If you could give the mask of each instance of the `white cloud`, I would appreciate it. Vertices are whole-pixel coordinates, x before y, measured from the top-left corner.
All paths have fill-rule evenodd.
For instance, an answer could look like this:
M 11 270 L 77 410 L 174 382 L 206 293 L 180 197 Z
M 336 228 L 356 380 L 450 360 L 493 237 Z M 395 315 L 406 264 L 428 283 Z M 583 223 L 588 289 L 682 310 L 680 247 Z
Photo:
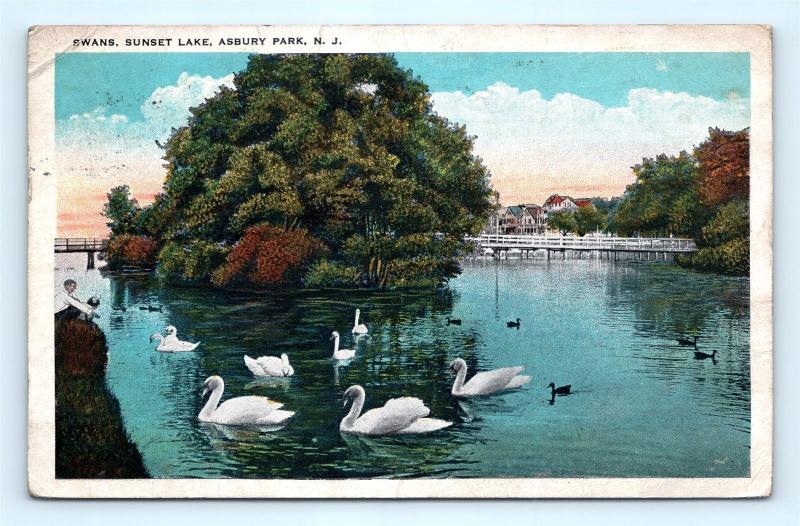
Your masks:
M 106 114 L 107 108 L 102 106 L 101 106 L 94 109 L 93 111 L 84 113 L 79 115 L 75 114 L 70 116 L 69 119 L 72 122 L 90 123 L 110 121 L 112 123 L 123 123 L 128 121 L 127 116 L 120 114 L 113 114 L 107 117 Z
M 749 100 L 735 98 L 722 101 L 684 93 L 662 92 L 648 87 L 629 90 L 626 106 L 608 108 L 597 102 L 567 93 L 558 94 L 548 101 L 537 90 L 523 91 L 498 81 L 486 89 L 468 96 L 461 92 L 439 92 L 432 94 L 433 109 L 439 114 L 465 125 L 469 133 L 476 136 L 475 149 L 493 173 L 493 182 L 505 198 L 512 200 L 525 199 L 537 200 L 543 195 L 559 187 L 564 191 L 610 193 L 620 193 L 632 179 L 630 166 L 660 153 L 675 154 L 684 149 L 688 150 L 706 138 L 709 127 L 740 129 L 749 125 Z
M 233 74 L 218 79 L 208 76 L 203 77 L 182 72 L 177 80 L 176 84 L 157 88 L 144 102 L 140 108 L 150 131 L 159 134 L 158 139 L 165 139 L 172 128 L 183 126 L 190 115 L 189 109 L 197 106 L 218 92 L 221 86 L 233 88 Z
M 233 87 L 233 75 L 217 78 L 189 74 L 184 72 L 178 78 L 175 84 L 156 88 L 140 107 L 144 119 L 118 114 L 108 114 L 108 109 L 103 106 L 82 114 L 76 114 L 58 122 L 56 129 L 60 174 L 66 176 L 60 181 L 80 181 L 87 185 L 87 175 L 94 179 L 90 184 L 108 187 L 123 183 L 138 186 L 146 193 L 156 192 L 163 181 L 164 171 L 162 158 L 163 152 L 156 144 L 157 140 L 163 143 L 169 136 L 172 129 L 185 125 L 190 114 L 189 109 L 198 105 L 218 92 L 221 86 Z
M 57 135 L 60 146 L 106 146 L 128 148 L 153 144 L 156 140 L 163 141 L 167 139 L 172 129 L 185 125 L 190 114 L 190 108 L 195 107 L 218 92 L 221 86 L 233 87 L 233 75 L 217 78 L 206 76 L 192 75 L 182 72 L 175 84 L 156 88 L 139 108 L 145 120 L 132 120 L 128 116 L 120 114 L 107 115 L 107 108 L 102 106 L 86 113 L 71 115 L 67 120 L 58 122 Z

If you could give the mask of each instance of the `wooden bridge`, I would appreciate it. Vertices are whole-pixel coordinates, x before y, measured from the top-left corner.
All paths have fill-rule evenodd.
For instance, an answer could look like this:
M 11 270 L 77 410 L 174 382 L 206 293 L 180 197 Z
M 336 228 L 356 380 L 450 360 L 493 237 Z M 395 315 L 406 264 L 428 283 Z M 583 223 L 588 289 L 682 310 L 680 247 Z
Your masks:
M 89 238 L 56 238 L 54 244 L 54 253 L 78 253 L 82 252 L 88 254 L 87 269 L 95 269 L 95 254 L 98 252 L 105 252 L 109 241 L 105 239 Z
M 512 235 L 497 235 L 486 234 L 468 239 L 477 245 L 478 253 L 491 254 L 501 258 L 514 254 L 524 257 L 531 257 L 535 251 L 545 250 L 548 260 L 553 252 L 565 258 L 568 253 L 576 253 L 578 257 L 595 255 L 601 259 L 667 259 L 668 255 L 673 257 L 680 253 L 691 253 L 697 250 L 694 240 L 683 238 L 664 238 L 593 236 L 578 237 L 574 236 Z

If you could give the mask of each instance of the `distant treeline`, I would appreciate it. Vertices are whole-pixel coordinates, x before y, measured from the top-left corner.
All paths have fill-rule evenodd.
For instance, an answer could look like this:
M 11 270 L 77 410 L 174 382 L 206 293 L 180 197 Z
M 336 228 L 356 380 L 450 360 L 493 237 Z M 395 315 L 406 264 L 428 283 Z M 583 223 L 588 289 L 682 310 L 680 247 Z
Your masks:
M 690 267 L 736 275 L 749 275 L 749 128 L 734 132 L 711 128 L 707 139 L 689 153 L 684 151 L 676 156 L 659 155 L 654 158 L 644 158 L 642 163 L 632 167 L 636 181 L 627 187 L 623 195 L 612 199 L 592 198 L 592 207 L 583 207 L 574 212 L 550 214 L 548 221 L 552 229 L 581 234 L 598 229 L 621 235 L 692 237 L 700 248 L 696 254 L 679 256 L 678 263 Z

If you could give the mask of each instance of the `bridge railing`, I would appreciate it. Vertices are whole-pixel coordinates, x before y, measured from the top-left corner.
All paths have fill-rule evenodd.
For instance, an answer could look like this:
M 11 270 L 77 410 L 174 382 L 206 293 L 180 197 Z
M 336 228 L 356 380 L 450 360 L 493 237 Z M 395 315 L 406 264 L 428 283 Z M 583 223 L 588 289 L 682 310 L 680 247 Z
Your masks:
M 54 246 L 55 252 L 78 252 L 101 251 L 106 249 L 107 245 L 107 239 L 89 238 L 56 238 L 54 241 Z
M 484 234 L 468 239 L 485 248 L 532 248 L 573 249 L 620 250 L 628 250 L 633 251 L 642 250 L 676 252 L 692 252 L 697 249 L 694 240 L 686 238 L 661 238 L 627 237 L 589 236 L 584 237 L 570 236 L 522 235 L 498 235 Z

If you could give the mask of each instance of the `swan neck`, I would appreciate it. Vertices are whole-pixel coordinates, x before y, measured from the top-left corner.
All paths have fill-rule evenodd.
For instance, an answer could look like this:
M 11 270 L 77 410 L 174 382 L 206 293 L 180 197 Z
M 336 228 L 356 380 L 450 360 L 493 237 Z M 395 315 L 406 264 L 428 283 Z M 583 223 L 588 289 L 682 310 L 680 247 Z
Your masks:
M 358 326 L 359 324 L 359 315 L 360 315 L 359 311 L 356 311 L 355 315 L 354 326 Z
M 339 337 L 337 334 L 334 338 L 334 354 L 335 356 L 339 349 Z
M 365 401 L 365 393 L 361 390 L 353 401 L 350 410 L 343 420 L 342 420 L 340 428 L 345 430 L 352 429 L 356 421 L 360 415 Z
M 454 394 L 461 391 L 463 387 L 466 375 L 466 370 L 467 368 L 466 365 L 460 368 L 457 373 L 455 381 L 451 392 Z
M 224 391 L 224 384 L 221 384 L 212 391 L 208 400 L 201 411 L 198 417 L 201 420 L 209 420 L 215 412 Z

